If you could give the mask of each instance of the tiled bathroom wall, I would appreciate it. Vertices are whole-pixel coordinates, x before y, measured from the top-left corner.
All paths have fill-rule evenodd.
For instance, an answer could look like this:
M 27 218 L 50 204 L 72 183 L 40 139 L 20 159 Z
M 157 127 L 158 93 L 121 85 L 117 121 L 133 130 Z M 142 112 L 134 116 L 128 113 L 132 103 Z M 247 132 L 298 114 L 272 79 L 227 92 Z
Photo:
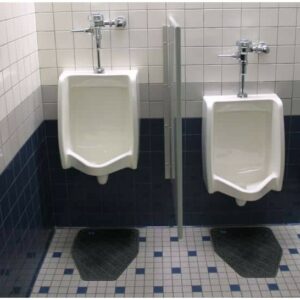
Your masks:
M 43 120 L 36 27 L 34 3 L 0 3 L 0 288 L 0 297 L 7 296 L 24 296 L 28 295 L 40 263 L 43 257 L 51 231 L 49 227 L 49 210 L 46 190 L 47 166 L 44 128 L 41 124 Z
M 175 223 L 173 201 L 170 182 L 164 178 L 163 103 L 166 85 L 163 81 L 163 51 L 162 26 L 167 23 L 167 15 L 173 15 L 182 26 L 182 86 L 184 187 L 184 223 L 189 225 L 277 223 L 300 222 L 299 182 L 300 166 L 299 154 L 300 139 L 300 8 L 298 3 L 95 3 L 0 3 L 0 142 L 0 277 L 1 295 L 27 295 L 51 231 L 51 226 L 120 226 L 171 225 Z M 283 99 L 285 111 L 286 151 L 286 169 L 283 191 L 279 193 L 270 193 L 263 199 L 240 208 L 235 205 L 234 201 L 221 194 L 208 195 L 203 184 L 201 161 L 201 108 L 203 95 L 237 93 L 239 65 L 234 59 L 217 57 L 220 53 L 232 53 L 235 49 L 235 41 L 242 37 L 264 41 L 270 45 L 272 51 L 267 55 L 249 54 L 247 93 L 275 92 Z M 91 37 L 83 33 L 71 33 L 70 29 L 89 27 L 88 17 L 90 13 L 100 11 L 109 19 L 121 15 L 127 17 L 128 25 L 124 30 L 109 28 L 103 29 L 101 56 L 104 67 L 108 69 L 138 68 L 140 73 L 141 123 L 139 165 L 137 170 L 123 170 L 111 175 L 107 185 L 101 187 L 95 179 L 73 169 L 63 170 L 60 163 L 57 136 L 57 85 L 59 73 L 66 69 L 92 69 L 94 58 Z
M 297 86 L 300 79 L 300 10 L 297 3 L 134 3 L 36 3 L 40 67 L 46 119 L 56 119 L 56 89 L 58 77 L 63 69 L 76 68 L 91 68 L 93 64 L 92 39 L 87 33 L 71 33 L 71 28 L 84 28 L 89 26 L 88 16 L 93 12 L 102 12 L 106 18 L 113 18 L 120 15 L 125 16 L 128 21 L 127 27 L 122 30 L 103 28 L 101 57 L 103 66 L 108 69 L 129 68 L 138 68 L 140 73 L 139 78 L 141 85 L 141 118 L 161 118 L 163 114 L 163 48 L 162 26 L 166 24 L 168 15 L 173 15 L 182 27 L 182 45 L 183 115 L 187 117 L 201 117 L 202 95 L 207 94 L 221 94 L 236 93 L 239 79 L 239 66 L 236 60 L 231 58 L 219 58 L 218 54 L 234 52 L 236 41 L 243 37 L 254 41 L 262 40 L 270 45 L 271 52 L 267 55 L 250 54 L 247 79 L 247 89 L 248 93 L 265 92 L 276 92 L 284 99 L 285 113 L 291 114 L 291 99 L 295 100 L 293 107 L 294 113 L 300 114 L 300 92 Z
M 0 173 L 2 172 L 21 147 L 42 122 L 43 118 L 40 91 L 40 81 L 38 55 L 35 15 L 34 3 L 1 3 L 0 16 L 0 131 L 1 135 L 0 156 Z

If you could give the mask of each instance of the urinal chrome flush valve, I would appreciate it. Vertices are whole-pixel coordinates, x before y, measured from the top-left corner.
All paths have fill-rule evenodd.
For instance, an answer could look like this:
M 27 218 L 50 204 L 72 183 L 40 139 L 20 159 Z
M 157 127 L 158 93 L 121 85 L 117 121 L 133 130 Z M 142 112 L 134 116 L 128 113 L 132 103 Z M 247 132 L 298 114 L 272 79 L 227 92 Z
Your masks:
M 71 31 L 74 32 L 79 32 L 90 33 L 94 36 L 96 41 L 97 59 L 97 67 L 94 68 L 95 73 L 103 73 L 104 69 L 101 65 L 100 57 L 101 39 L 102 38 L 101 31 L 101 27 L 109 26 L 110 27 L 114 26 L 117 28 L 125 28 L 127 23 L 125 18 L 121 16 L 118 17 L 113 20 L 104 20 L 104 16 L 100 13 L 96 13 L 89 16 L 90 23 L 90 27 L 89 28 L 79 29 L 75 29 Z
M 248 53 L 253 52 L 260 54 L 264 53 L 266 54 L 270 52 L 270 48 L 269 47 L 266 43 L 262 42 L 255 43 L 253 44 L 251 40 L 246 39 L 242 39 L 238 41 L 237 40 L 236 45 L 238 49 L 235 53 L 231 54 L 221 54 L 217 56 L 222 57 L 229 57 L 237 59 L 240 63 L 240 72 L 239 91 L 237 95 L 237 96 L 241 98 L 245 98 L 249 95 L 246 94 L 244 90 L 245 84 L 245 78 L 247 70 L 248 58 Z

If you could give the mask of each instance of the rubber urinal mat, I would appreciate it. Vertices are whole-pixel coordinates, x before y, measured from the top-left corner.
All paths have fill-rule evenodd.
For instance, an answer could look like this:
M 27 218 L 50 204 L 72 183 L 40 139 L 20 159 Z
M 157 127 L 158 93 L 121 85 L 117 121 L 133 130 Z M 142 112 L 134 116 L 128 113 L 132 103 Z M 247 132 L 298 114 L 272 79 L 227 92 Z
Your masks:
M 213 246 L 216 253 L 240 275 L 240 276 L 248 278 L 267 278 L 276 277 L 279 265 L 282 255 L 282 249 L 270 228 L 260 227 L 229 228 L 217 228 L 211 229 L 211 234 Z
M 91 281 L 109 281 L 116 280 L 123 272 L 138 254 L 139 248 L 139 231 L 135 229 L 96 229 L 87 228 L 79 231 L 73 243 L 72 252 L 72 256 L 79 271 L 82 280 Z

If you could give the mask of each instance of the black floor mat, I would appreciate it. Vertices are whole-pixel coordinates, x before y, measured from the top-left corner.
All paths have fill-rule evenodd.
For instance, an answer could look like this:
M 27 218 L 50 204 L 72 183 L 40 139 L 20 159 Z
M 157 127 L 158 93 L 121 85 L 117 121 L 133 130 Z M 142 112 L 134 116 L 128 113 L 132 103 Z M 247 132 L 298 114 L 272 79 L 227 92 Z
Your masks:
M 277 273 L 282 254 L 282 250 L 277 240 L 269 228 L 259 227 L 245 227 L 241 228 L 215 228 L 210 231 L 215 252 L 240 275 L 247 278 L 262 278 L 275 277 Z
M 86 228 L 79 231 L 74 241 L 72 249 L 72 255 L 81 277 L 83 280 L 92 281 L 105 281 L 116 280 L 123 272 L 137 255 L 139 247 L 139 231 L 135 229 L 91 229 Z

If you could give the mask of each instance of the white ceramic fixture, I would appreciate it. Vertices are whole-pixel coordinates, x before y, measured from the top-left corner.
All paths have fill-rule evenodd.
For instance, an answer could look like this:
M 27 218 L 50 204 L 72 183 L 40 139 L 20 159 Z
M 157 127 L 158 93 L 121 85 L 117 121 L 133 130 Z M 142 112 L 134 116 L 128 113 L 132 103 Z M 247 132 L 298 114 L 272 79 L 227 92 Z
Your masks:
M 242 99 L 236 96 L 205 96 L 203 103 L 203 119 L 202 138 L 204 179 L 209 193 L 221 192 L 235 198 L 238 205 L 243 205 L 248 201 L 258 200 L 271 190 L 280 191 L 282 187 L 284 168 L 285 147 L 284 136 L 284 121 L 282 100 L 275 94 L 261 94 L 259 95 L 251 95 Z
M 73 167 L 89 175 L 96 176 L 100 184 L 106 184 L 109 174 L 128 167 L 133 169 L 137 168 L 139 139 L 139 106 L 137 76 L 137 70 L 122 70 L 120 71 L 107 71 L 102 74 L 96 74 L 92 72 L 76 71 L 65 71 L 60 75 L 58 87 L 58 124 L 60 157 L 64 169 Z

